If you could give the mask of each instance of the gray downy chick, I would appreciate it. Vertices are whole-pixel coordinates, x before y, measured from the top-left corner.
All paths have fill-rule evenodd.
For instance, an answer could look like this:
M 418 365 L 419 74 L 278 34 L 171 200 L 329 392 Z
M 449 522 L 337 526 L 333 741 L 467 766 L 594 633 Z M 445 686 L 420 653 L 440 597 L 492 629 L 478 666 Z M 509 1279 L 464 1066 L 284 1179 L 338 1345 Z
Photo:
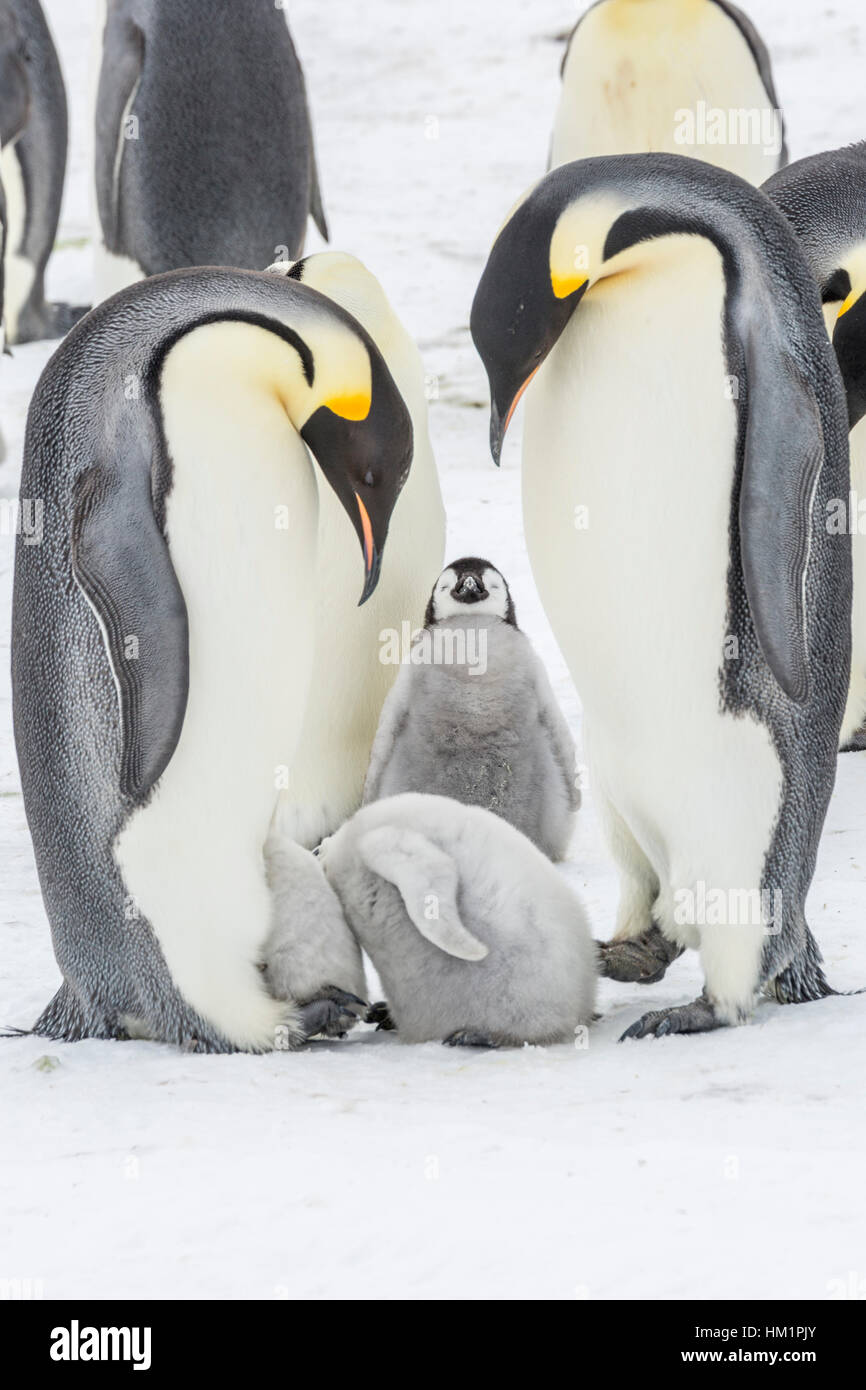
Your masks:
M 297 1004 L 303 1036 L 343 1036 L 366 1012 L 366 984 L 360 947 L 347 926 L 338 898 L 326 880 L 315 855 L 294 842 L 271 835 L 268 845 L 267 871 L 274 907 L 271 930 L 263 951 L 262 969 L 267 987 L 275 998 Z M 324 989 L 321 985 L 323 978 L 330 982 Z
M 484 559 L 464 558 L 446 568 L 435 583 L 422 630 L 384 705 L 372 751 L 364 795 L 364 804 L 408 790 L 446 796 L 468 805 L 479 805 L 509 821 L 552 859 L 561 859 L 567 851 L 580 801 L 576 780 L 574 744 L 544 669 L 525 634 L 518 628 L 509 588 L 501 573 Z
M 584 910 L 562 875 L 528 839 L 491 812 L 437 796 L 404 794 L 365 806 L 320 847 L 320 862 L 341 903 L 346 920 L 380 976 L 400 1040 L 415 1043 L 438 1040 L 454 1045 L 499 1046 L 551 1043 L 568 1039 L 592 1020 L 596 983 L 595 949 Z

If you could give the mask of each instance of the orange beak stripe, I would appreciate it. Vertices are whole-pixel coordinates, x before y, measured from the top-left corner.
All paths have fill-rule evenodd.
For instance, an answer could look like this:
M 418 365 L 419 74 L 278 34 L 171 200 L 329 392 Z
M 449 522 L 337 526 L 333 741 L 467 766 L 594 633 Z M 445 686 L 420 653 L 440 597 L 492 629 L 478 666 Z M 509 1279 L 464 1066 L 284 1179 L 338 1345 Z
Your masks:
M 355 492 L 356 500 L 360 514 L 363 538 L 365 563 L 368 575 L 372 568 L 374 551 L 372 527 L 368 513 L 359 495 Z
M 528 376 L 517 393 L 509 409 L 503 429 L 503 437 L 507 430 L 515 410 L 527 388 L 538 371 L 541 363 Z

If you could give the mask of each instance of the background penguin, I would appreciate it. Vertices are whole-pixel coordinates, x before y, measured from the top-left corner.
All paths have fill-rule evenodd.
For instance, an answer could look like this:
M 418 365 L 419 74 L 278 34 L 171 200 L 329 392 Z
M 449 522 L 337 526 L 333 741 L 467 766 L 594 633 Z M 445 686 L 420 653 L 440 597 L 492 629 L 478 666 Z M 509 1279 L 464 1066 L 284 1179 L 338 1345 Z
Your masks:
M 65 90 L 59 60 L 39 0 L 0 0 L 0 33 L 3 50 L 0 62 L 0 107 L 7 119 L 11 109 L 19 111 L 11 132 L 0 130 L 3 147 L 0 170 L 7 201 L 7 234 L 4 259 L 6 335 L 12 344 L 62 336 L 86 310 L 61 303 L 46 303 L 44 289 L 45 270 L 54 244 L 60 214 L 67 155 L 67 111 Z
M 13 620 L 13 709 L 23 793 L 63 985 L 34 1030 L 57 1038 L 138 1034 L 220 1050 L 264 1049 L 305 1036 L 297 1011 L 270 998 L 258 967 L 273 915 L 263 851 L 284 775 L 300 738 L 315 660 L 316 587 L 329 581 L 317 568 L 317 489 L 308 448 L 343 505 L 347 539 L 359 538 L 352 592 L 366 599 L 376 586 L 391 513 L 413 456 L 411 419 L 379 352 L 359 324 L 335 304 L 302 284 L 263 273 L 201 269 L 154 277 L 121 293 L 77 325 L 46 367 L 30 404 L 21 495 L 45 499 L 43 544 L 17 544 Z M 343 698 L 362 702 L 364 689 L 350 682 Z
M 575 1030 L 592 1020 L 595 991 L 595 949 L 582 907 L 563 877 L 527 839 L 497 815 L 438 796 L 404 794 L 365 807 L 323 844 L 319 860 L 342 905 L 347 921 L 380 975 L 400 1040 L 410 1042 L 441 1040 L 452 1045 L 489 1046 L 554 1043 L 574 1038 Z
M 331 251 L 310 256 L 290 267 L 276 265 L 271 268 L 324 294 L 351 314 L 364 327 L 378 347 L 412 418 L 414 449 L 411 471 L 394 509 L 389 529 L 388 563 L 375 592 L 360 613 L 355 606 L 354 577 L 355 556 L 347 543 L 343 508 L 324 478 L 319 478 L 318 571 L 331 581 L 316 583 L 316 652 L 310 699 L 297 754 L 275 824 L 275 833 L 313 848 L 324 836 L 333 832 L 360 804 L 370 753 L 382 706 L 400 667 L 383 661 L 383 634 L 408 624 L 413 631 L 422 621 L 431 586 L 443 563 L 446 519 L 429 435 L 423 364 L 417 348 L 395 314 L 378 280 L 354 257 Z M 346 690 L 355 691 L 354 699 L 346 699 Z
M 655 977 L 661 968 L 653 946 L 700 947 L 707 988 L 695 1003 L 646 1015 L 626 1035 L 707 1029 L 747 1019 L 762 988 L 784 1001 L 812 1000 L 829 992 L 803 910 L 834 775 L 850 654 L 851 559 L 847 538 L 827 534 L 827 502 L 848 488 L 847 414 L 841 378 L 822 322 L 818 292 L 791 228 L 763 194 L 727 172 L 679 156 L 639 155 L 581 161 L 549 173 L 516 209 L 494 244 L 473 303 L 470 328 L 491 380 L 491 446 L 496 459 L 516 401 L 529 382 L 523 453 L 523 501 L 527 544 L 540 596 L 582 699 L 587 754 L 598 804 L 622 881 L 615 942 L 606 952 L 608 973 L 617 973 L 625 954 Z M 703 914 L 706 890 L 724 898 L 724 910 Z M 575 505 L 584 507 L 590 524 L 575 534 Z
M 517 624 L 510 592 L 503 576 L 486 560 L 466 557 L 451 564 L 438 578 L 428 604 L 424 629 L 385 704 L 371 756 L 364 795 L 366 803 L 403 792 L 429 792 L 488 809 L 512 823 L 554 860 L 566 854 L 581 796 L 576 786 L 576 754 L 568 728 L 556 702 L 544 668 Z
M 767 181 L 763 189 L 792 225 L 820 288 L 826 326 L 837 355 L 847 395 L 850 433 L 851 495 L 837 499 L 834 524 L 842 523 L 852 536 L 854 583 L 851 677 L 849 695 L 841 732 L 841 745 L 847 749 L 866 749 L 866 511 L 866 297 L 862 296 L 866 285 L 866 142 L 799 160 Z
M 695 156 L 759 184 L 787 160 L 783 123 L 766 48 L 748 16 L 726 0 L 600 0 L 583 15 L 572 32 L 562 66 L 562 87 L 551 147 L 551 168 L 586 156 L 656 151 Z M 707 135 L 697 144 L 679 143 L 692 115 L 695 119 L 695 136 Z M 744 118 L 750 123 L 744 139 L 739 124 Z M 729 119 L 738 123 L 732 132 Z
M 145 275 L 193 265 L 231 265 L 261 270 L 281 254 L 288 261 L 301 253 L 309 214 L 327 240 L 303 74 L 287 26 L 285 10 L 268 0 L 208 0 L 206 7 L 169 0 L 108 0 L 96 104 L 95 182 L 100 231 L 96 237 L 96 281 L 100 298 Z

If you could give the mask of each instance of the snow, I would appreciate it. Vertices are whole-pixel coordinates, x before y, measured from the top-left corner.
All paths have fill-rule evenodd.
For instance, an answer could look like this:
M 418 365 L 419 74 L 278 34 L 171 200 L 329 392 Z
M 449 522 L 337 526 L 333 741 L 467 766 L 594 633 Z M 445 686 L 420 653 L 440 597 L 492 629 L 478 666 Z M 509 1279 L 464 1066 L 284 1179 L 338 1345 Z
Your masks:
M 480 1054 L 404 1045 L 371 1029 L 291 1055 L 208 1057 L 141 1042 L 61 1045 L 30 1038 L 0 1042 L 2 1194 L 0 1280 L 39 1280 L 45 1297 L 340 1299 L 826 1298 L 864 1272 L 865 1001 L 852 996 L 794 1009 L 762 1005 L 749 1028 L 617 1046 L 616 1037 L 640 1012 L 693 998 L 701 986 L 697 958 L 687 958 L 651 989 L 602 983 L 600 1021 L 588 1045 Z M 333 246 L 359 254 L 379 277 L 419 344 L 438 385 L 431 426 L 450 516 L 449 554 L 486 553 L 510 578 L 521 622 L 547 664 L 563 707 L 579 737 L 579 705 L 535 595 L 522 542 L 519 499 L 519 426 L 512 428 L 500 473 L 488 460 L 485 377 L 468 338 L 468 311 L 487 248 L 509 206 L 543 169 L 557 91 L 561 35 L 577 12 L 564 0 L 424 4 L 379 0 L 363 8 L 293 0 L 289 16 L 308 79 Z M 860 137 L 864 40 L 860 0 L 814 6 L 802 0 L 746 0 L 771 50 L 793 158 Z M 58 984 L 25 821 L 12 743 L 8 665 L 13 540 L 0 534 L 0 931 L 0 1021 L 29 1026 Z M 866 985 L 866 753 L 842 757 L 809 905 L 830 978 L 839 989 Z M 91 6 L 86 0 L 47 0 L 70 91 L 73 148 L 59 247 L 50 267 L 50 293 L 78 303 L 90 296 L 87 102 Z M 38 343 L 0 362 L 0 415 L 10 454 L 0 471 L 0 497 L 15 496 L 28 398 L 52 348 Z M 582 894 L 599 938 L 610 933 L 616 884 L 597 830 L 590 789 L 567 874 Z

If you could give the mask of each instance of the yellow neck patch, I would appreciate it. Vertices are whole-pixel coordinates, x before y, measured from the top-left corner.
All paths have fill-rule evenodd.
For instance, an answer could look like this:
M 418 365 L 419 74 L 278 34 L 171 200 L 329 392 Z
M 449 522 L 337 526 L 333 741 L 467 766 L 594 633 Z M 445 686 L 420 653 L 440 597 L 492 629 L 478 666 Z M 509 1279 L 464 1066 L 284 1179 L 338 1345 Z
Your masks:
M 371 402 L 370 394 L 356 393 L 332 397 L 326 400 L 322 404 L 334 413 L 342 418 L 355 421 L 359 421 L 365 419 L 369 413 Z
M 588 277 L 585 273 L 579 272 L 562 275 L 551 270 L 551 282 L 554 294 L 558 299 L 562 299 L 573 293 L 588 281 Z

